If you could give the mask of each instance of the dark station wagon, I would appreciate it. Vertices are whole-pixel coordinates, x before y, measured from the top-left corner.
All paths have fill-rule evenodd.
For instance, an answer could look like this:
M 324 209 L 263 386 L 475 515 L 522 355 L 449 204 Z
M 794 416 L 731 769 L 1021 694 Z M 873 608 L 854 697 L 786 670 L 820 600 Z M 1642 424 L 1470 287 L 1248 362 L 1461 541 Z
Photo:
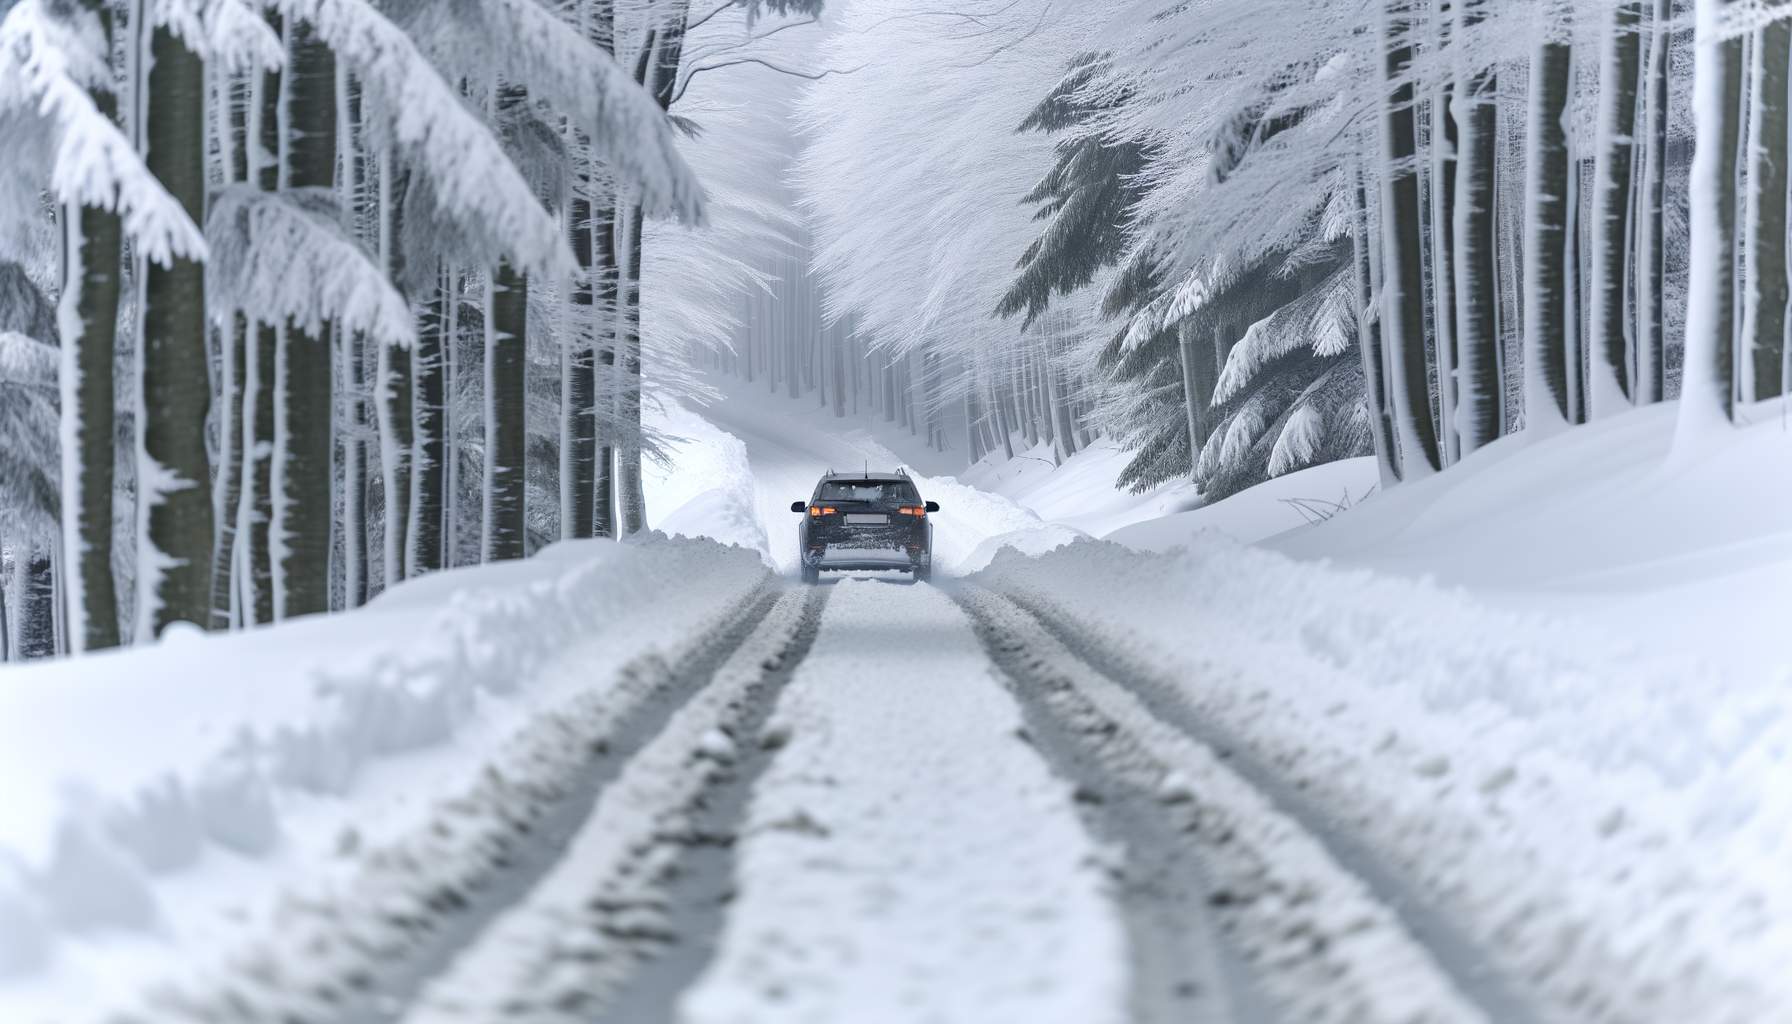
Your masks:
M 912 479 L 900 470 L 892 474 L 827 474 L 819 481 L 810 500 L 793 502 L 790 508 L 804 517 L 798 529 L 803 581 L 815 583 L 823 570 L 891 570 L 909 572 L 920 582 L 932 578 L 932 526 L 927 514 L 940 511 L 937 502 L 923 501 Z

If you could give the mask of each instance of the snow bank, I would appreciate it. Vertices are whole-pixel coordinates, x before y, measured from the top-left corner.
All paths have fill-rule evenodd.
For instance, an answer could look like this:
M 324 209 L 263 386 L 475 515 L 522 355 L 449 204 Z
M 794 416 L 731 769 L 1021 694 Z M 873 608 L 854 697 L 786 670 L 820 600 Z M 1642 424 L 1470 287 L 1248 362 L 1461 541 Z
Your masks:
M 704 537 L 758 551 L 770 560 L 767 532 L 756 510 L 754 481 L 745 446 L 739 439 L 719 429 L 681 404 L 668 403 L 653 407 L 648 416 L 650 426 L 667 439 L 671 450 L 668 461 L 649 460 L 643 467 L 643 483 L 650 526 L 671 536 Z
M 546 705 L 611 685 L 620 667 L 653 651 L 680 649 L 763 584 L 767 574 L 756 555 L 714 544 L 651 537 L 633 545 L 587 542 L 555 545 L 533 560 L 437 574 L 399 587 L 362 611 L 225 636 L 179 635 L 157 646 L 7 671 L 0 691 L 0 1020 L 28 1019 L 25 1009 L 73 1005 L 84 986 L 114 992 L 181 960 L 181 950 L 216 949 L 221 922 L 254 916 L 245 909 L 341 853 L 334 845 L 346 825 L 372 840 L 413 826 L 443 789 L 473 778 L 519 722 Z M 540 692 L 536 681 L 570 653 L 581 659 L 578 673 L 556 672 L 555 692 Z
M 1404 873 L 1423 900 L 1463 926 L 1504 975 L 1542 993 L 1559 1020 L 1752 1020 L 1775 1019 L 1792 1000 L 1792 877 L 1783 868 L 1792 837 L 1792 717 L 1787 714 L 1788 673 L 1740 677 L 1644 644 L 1610 638 L 1568 620 L 1496 610 L 1430 584 L 1293 562 L 1281 555 L 1209 537 L 1165 556 L 1087 540 L 1035 559 L 1002 554 L 977 579 L 1056 620 L 1128 674 L 1157 686 L 1288 783 L 1288 789 Z
M 1204 532 L 1212 532 L 1246 543 L 1263 541 L 1349 511 L 1378 493 L 1378 471 L 1374 458 L 1360 457 L 1327 463 L 1278 477 L 1214 503 L 1131 524 L 1099 536 L 1137 549 L 1162 551 L 1185 545 Z

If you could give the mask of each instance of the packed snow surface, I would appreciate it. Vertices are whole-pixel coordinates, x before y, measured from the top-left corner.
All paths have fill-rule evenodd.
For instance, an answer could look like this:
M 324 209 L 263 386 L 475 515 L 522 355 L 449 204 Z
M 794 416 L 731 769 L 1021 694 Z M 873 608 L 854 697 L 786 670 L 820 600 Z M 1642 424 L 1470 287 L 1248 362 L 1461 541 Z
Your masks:
M 535 714 L 614 684 L 623 666 L 655 653 L 671 660 L 764 583 L 765 571 L 753 554 L 708 542 L 649 540 L 629 545 L 582 542 L 557 545 L 530 561 L 445 572 L 399 587 L 357 613 L 228 635 L 173 634 L 158 646 L 8 671 L 0 695 L 0 1021 L 70 1020 L 178 968 L 197 972 L 256 932 L 286 889 L 353 864 L 344 849 L 373 846 L 427 824 L 437 797 L 469 785 Z
M 834 587 L 818 638 L 777 707 L 771 726 L 790 737 L 756 788 L 740 842 L 736 897 L 713 964 L 679 1008 L 683 1024 L 964 1021 L 969 1007 L 984 1022 L 1102 1024 L 1127 1020 L 1124 938 L 1097 852 L 1077 821 L 1069 785 L 1052 775 L 1034 748 L 1022 741 L 1020 713 L 991 671 L 965 616 L 945 595 L 930 587 L 848 577 Z
M 1785 680 L 1734 677 L 1666 651 L 1608 637 L 1571 621 L 1493 609 L 1426 583 L 1310 565 L 1209 537 L 1166 556 L 1087 540 L 1034 559 L 1007 552 L 975 579 L 1034 608 L 1134 675 L 1170 691 L 1191 719 L 1221 732 L 1407 879 L 1416 893 L 1462 927 L 1504 975 L 1539 993 L 1555 1020 L 1771 1020 L 1792 1002 L 1792 877 L 1783 868 L 1792 826 L 1792 721 L 1785 713 Z

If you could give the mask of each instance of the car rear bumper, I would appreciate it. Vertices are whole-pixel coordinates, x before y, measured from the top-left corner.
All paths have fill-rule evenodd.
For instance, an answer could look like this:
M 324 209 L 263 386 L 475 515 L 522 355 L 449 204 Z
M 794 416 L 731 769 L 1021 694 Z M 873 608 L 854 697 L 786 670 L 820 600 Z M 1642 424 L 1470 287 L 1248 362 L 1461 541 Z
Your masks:
M 869 549 L 859 548 L 828 548 L 817 554 L 813 552 L 805 554 L 805 563 L 822 570 L 909 570 L 924 559 L 925 555 L 912 555 L 905 550 L 890 548 Z
M 925 567 L 930 563 L 931 531 L 929 524 L 892 515 L 887 523 L 810 522 L 802 532 L 802 560 L 805 568 L 812 570 L 911 570 Z

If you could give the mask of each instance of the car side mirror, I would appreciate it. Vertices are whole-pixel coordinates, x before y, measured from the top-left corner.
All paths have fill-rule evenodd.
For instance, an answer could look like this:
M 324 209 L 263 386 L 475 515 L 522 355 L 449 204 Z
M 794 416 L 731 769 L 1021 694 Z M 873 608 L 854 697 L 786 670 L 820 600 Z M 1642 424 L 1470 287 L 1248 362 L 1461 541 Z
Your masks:
M 807 507 L 807 502 L 801 501 L 797 501 L 792 503 L 790 507 L 792 512 L 801 513 L 805 511 Z
M 928 513 L 934 513 L 940 511 L 940 505 L 935 501 L 927 501 L 925 504 L 925 508 Z

